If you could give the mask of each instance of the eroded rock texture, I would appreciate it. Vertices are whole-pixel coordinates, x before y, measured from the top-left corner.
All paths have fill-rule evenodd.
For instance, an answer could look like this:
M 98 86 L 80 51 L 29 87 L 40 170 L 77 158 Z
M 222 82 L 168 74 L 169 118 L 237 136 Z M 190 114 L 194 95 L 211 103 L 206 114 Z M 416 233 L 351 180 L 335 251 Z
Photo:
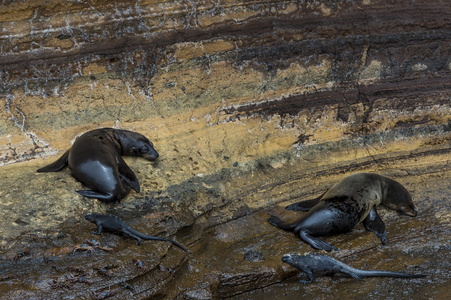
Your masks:
M 71 283 L 71 296 L 90 298 L 111 286 L 119 297 L 153 297 L 199 299 L 232 297 L 277 283 L 297 273 L 279 262 L 283 251 L 311 251 L 291 235 L 283 235 L 266 224 L 266 217 L 274 211 L 295 219 L 295 215 L 282 210 L 283 205 L 319 194 L 341 178 L 356 171 L 373 171 L 394 177 L 410 187 L 423 214 L 420 221 L 402 220 L 386 212 L 393 231 L 397 231 L 393 248 L 379 246 L 364 230 L 335 240 L 347 252 L 338 255 L 375 268 L 403 270 L 408 259 L 422 271 L 431 273 L 434 289 L 400 290 L 395 280 L 376 291 L 379 295 L 394 297 L 392 290 L 426 299 L 450 287 L 449 267 L 440 256 L 450 251 L 445 239 L 450 235 L 449 177 L 451 114 L 450 98 L 451 78 L 451 9 L 449 1 L 106 1 L 3 1 L 0 5 L 0 208 L 2 288 L 7 298 L 69 297 L 61 279 L 72 264 L 86 265 L 94 284 Z M 67 150 L 77 135 L 100 126 L 135 130 L 151 138 L 161 156 L 155 163 L 133 158 L 126 159 L 141 183 L 141 194 L 133 193 L 115 207 L 73 193 L 82 186 L 67 171 L 37 175 L 34 170 L 51 162 Z M 80 253 L 71 254 L 74 245 L 92 237 L 82 215 L 87 211 L 113 212 L 148 234 L 173 235 L 193 249 L 193 256 L 187 257 L 166 245 L 147 243 L 145 249 L 122 237 L 109 235 L 98 238 L 117 250 L 114 255 L 95 251 L 95 259 Z M 362 289 L 357 282 L 355 293 L 368 294 L 378 282 L 376 278 Z M 262 252 L 263 260 L 254 261 L 242 260 L 248 251 Z M 108 277 L 97 273 L 94 260 L 116 274 Z M 388 265 L 378 265 L 364 256 L 370 251 L 382 261 L 389 259 Z M 147 265 L 146 270 L 136 268 L 131 260 L 141 258 Z M 305 289 L 304 297 L 318 297 L 322 290 Z M 407 233 L 398 228 L 397 221 L 413 229 Z M 336 290 L 337 295 L 349 295 L 350 290 Z M 277 295 L 285 287 L 265 291 Z M 133 291 L 122 285 L 124 281 L 134 286 Z M 416 286 L 426 288 L 426 282 L 419 280 Z M 409 235 L 419 241 L 409 245 Z M 15 272 L 13 279 L 4 277 Z

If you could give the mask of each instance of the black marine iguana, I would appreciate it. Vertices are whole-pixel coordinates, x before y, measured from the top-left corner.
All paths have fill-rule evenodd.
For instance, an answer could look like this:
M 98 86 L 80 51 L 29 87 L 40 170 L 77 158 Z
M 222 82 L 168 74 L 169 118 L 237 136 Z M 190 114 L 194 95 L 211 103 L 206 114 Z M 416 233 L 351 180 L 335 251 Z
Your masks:
M 344 273 L 349 275 L 355 279 L 360 280 L 364 277 L 383 277 L 406 278 L 417 278 L 424 277 L 427 275 L 419 274 L 410 274 L 398 272 L 371 270 L 367 271 L 354 268 L 347 265 L 329 256 L 317 254 L 302 255 L 294 254 L 286 254 L 282 256 L 282 261 L 306 273 L 308 277 L 308 280 L 301 280 L 300 283 L 311 283 L 313 280 L 313 271 L 338 272 Z
M 132 228 L 119 218 L 113 215 L 105 215 L 94 213 L 90 213 L 85 215 L 85 219 L 90 222 L 95 223 L 98 227 L 98 231 L 93 231 L 92 234 L 101 234 L 102 229 L 106 229 L 121 232 L 128 235 L 133 238 L 138 239 L 137 245 L 139 245 L 143 239 L 146 240 L 150 240 L 167 241 L 178 247 L 186 252 L 191 252 L 180 244 L 172 240 L 164 238 L 152 236 L 148 236 L 141 233 Z

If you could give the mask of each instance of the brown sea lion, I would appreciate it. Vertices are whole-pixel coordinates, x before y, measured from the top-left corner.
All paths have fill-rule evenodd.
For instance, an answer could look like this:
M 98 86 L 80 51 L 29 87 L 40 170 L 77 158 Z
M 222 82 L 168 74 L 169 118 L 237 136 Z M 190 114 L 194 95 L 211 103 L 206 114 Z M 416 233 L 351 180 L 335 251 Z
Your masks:
M 410 216 L 417 216 L 417 210 L 407 189 L 397 181 L 381 175 L 370 173 L 356 173 L 341 180 L 320 197 L 312 200 L 303 201 L 289 205 L 285 209 L 299 211 L 309 211 L 298 220 L 292 223 L 284 222 L 272 215 L 268 220 L 269 223 L 281 229 L 294 232 L 300 236 L 301 240 L 309 244 L 314 248 L 329 251 L 338 249 L 322 240 L 317 236 L 326 236 L 349 232 L 358 223 L 362 222 L 367 230 L 374 232 L 383 244 L 388 240 L 385 225 L 377 213 L 376 207 L 380 204 Z

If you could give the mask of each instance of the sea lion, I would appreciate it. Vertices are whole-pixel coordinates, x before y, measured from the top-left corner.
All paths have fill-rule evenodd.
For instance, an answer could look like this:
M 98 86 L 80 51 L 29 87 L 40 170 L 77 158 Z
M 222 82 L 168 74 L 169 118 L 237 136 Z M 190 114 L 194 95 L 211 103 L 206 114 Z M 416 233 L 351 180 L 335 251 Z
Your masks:
M 417 216 L 417 210 L 407 189 L 397 181 L 381 175 L 370 173 L 357 173 L 343 179 L 333 186 L 321 196 L 312 200 L 303 201 L 287 206 L 286 210 L 309 211 L 297 221 L 292 223 L 287 223 L 274 216 L 269 217 L 268 222 L 274 226 L 289 231 L 293 231 L 300 236 L 301 240 L 309 244 L 314 248 L 329 251 L 338 249 L 318 238 L 318 236 L 326 236 L 348 232 L 356 225 L 362 221 L 366 229 L 375 233 L 380 240 L 385 244 L 387 240 L 387 234 L 385 225 L 377 213 L 376 207 L 380 204 L 399 211 L 410 216 Z
M 410 274 L 398 272 L 371 270 L 360 270 L 347 265 L 329 256 L 317 254 L 302 255 L 296 254 L 286 254 L 282 256 L 282 261 L 306 273 L 308 277 L 308 280 L 301 280 L 300 283 L 311 283 L 313 280 L 313 272 L 332 272 L 336 273 L 340 272 L 349 275 L 355 279 L 360 280 L 364 277 L 378 277 L 409 278 L 418 278 L 427 276 L 422 274 Z
M 92 198 L 96 198 L 105 202 L 109 202 L 120 201 L 121 198 L 129 193 L 132 187 L 136 192 L 140 192 L 140 188 L 138 180 L 135 175 L 122 158 L 121 155 L 135 156 L 139 156 L 151 161 L 156 160 L 159 156 L 158 152 L 154 149 L 153 144 L 143 135 L 132 131 L 109 128 L 102 128 L 86 132 L 76 139 L 71 148 L 64 153 L 58 160 L 51 164 L 36 171 L 39 172 L 55 172 L 59 171 L 68 165 L 71 170 L 72 175 L 87 186 L 93 190 L 84 190 L 76 191 L 81 195 Z

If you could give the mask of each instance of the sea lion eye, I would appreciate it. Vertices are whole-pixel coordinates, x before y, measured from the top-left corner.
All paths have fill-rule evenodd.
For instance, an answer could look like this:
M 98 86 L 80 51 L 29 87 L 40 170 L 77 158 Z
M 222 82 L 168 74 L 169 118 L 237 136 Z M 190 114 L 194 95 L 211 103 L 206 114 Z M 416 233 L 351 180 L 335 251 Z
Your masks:
M 150 150 L 146 147 L 140 149 L 140 153 L 144 154 L 148 152 Z

